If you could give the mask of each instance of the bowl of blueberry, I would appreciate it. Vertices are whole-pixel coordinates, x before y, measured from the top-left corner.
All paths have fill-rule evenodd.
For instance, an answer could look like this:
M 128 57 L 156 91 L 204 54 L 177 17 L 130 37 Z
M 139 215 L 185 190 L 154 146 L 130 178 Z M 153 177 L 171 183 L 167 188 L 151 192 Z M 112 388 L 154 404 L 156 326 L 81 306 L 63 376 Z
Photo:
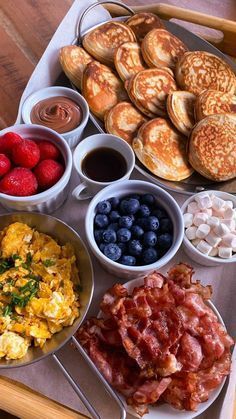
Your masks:
M 168 192 L 157 186 L 148 182 L 137 180 L 126 180 L 126 181 L 111 185 L 101 190 L 91 201 L 88 208 L 85 221 L 85 229 L 88 242 L 92 251 L 104 268 L 111 273 L 121 278 L 130 279 L 144 275 L 167 264 L 177 252 L 183 240 L 184 230 L 183 216 L 177 203 Z

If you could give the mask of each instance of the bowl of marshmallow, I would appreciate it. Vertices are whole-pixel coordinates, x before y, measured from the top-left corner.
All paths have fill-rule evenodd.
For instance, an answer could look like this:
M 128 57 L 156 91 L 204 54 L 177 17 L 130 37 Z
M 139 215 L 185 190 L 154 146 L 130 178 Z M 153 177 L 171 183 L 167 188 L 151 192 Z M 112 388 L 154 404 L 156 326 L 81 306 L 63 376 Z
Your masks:
M 185 230 L 183 244 L 183 248 L 185 252 L 191 259 L 200 264 L 206 266 L 215 266 L 223 264 L 232 263 L 236 263 L 236 196 L 230 194 L 225 192 L 217 191 L 213 191 L 202 192 L 195 194 L 185 201 L 181 208 L 183 214 Z

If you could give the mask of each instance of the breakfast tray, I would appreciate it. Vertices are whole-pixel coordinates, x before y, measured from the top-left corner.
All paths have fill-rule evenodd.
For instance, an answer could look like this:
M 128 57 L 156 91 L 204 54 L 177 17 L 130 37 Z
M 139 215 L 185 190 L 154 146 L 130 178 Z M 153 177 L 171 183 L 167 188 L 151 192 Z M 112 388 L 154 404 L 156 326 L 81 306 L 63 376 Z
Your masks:
M 83 418 L 88 414 L 55 364 L 48 358 L 35 364 L 21 368 L 2 371 L 0 382 L 1 395 L 0 402 L 0 408 L 24 418 Z M 76 0 L 65 18 L 59 27 L 33 74 L 22 97 L 17 123 L 22 122 L 20 117 L 22 103 L 28 95 L 41 88 L 59 83 L 58 78 L 61 72 L 58 60 L 58 51 L 60 47 L 73 43 L 78 21 L 78 16 L 92 1 Z M 91 371 L 81 354 L 73 346 L 66 344 L 59 353 L 59 358 L 71 375 L 71 383 L 79 383 L 100 414 L 101 419 L 110 419 L 111 415 L 116 419 L 122 416 L 122 408 L 120 412 L 115 402 L 102 387 L 98 378 Z M 234 305 L 231 296 L 235 294 L 236 288 L 233 265 L 225 267 L 206 268 L 195 265 L 195 269 L 199 278 L 206 284 L 214 284 L 214 290 L 213 301 L 221 314 L 229 331 L 233 336 L 235 319 L 233 315 L 234 311 Z M 88 203 L 84 201 L 79 203 L 72 199 L 71 192 L 80 180 L 74 172 L 71 179 L 68 199 L 63 206 L 53 214 L 67 223 L 80 233 L 81 238 L 85 238 L 84 225 L 84 219 Z M 94 258 L 92 257 L 95 275 L 95 288 L 94 297 L 88 315 L 96 315 L 99 309 L 99 302 L 105 290 L 117 282 L 116 278 L 104 271 Z M 191 21 L 192 12 L 166 5 L 145 6 L 145 10 L 156 12 L 162 17 L 168 19 L 174 17 Z M 226 386 L 215 403 L 203 414 L 198 418 L 205 419 L 213 417 L 217 419 L 229 418 L 222 409 L 223 402 Z M 227 41 L 220 44 L 224 51 L 232 53 L 231 35 L 236 34 L 236 24 L 219 19 Z M 108 19 L 110 15 L 103 9 L 98 6 L 87 24 L 88 28 Z M 199 19 L 202 24 L 207 24 L 211 27 L 220 28 L 217 18 L 209 18 L 208 24 L 204 15 L 193 13 L 193 22 Z M 180 250 L 170 264 L 165 267 L 167 271 L 169 266 L 180 261 L 191 263 L 185 255 Z M 97 132 L 96 126 L 90 122 L 84 136 L 90 135 Z M 24 386 L 15 383 L 12 379 L 19 381 L 55 400 L 55 402 Z M 182 194 L 172 193 L 180 205 L 184 202 L 185 198 Z M 131 177 L 137 179 L 144 179 L 141 173 L 135 171 Z M 117 7 L 113 5 L 112 12 L 123 15 Z M 70 409 L 61 405 L 70 405 Z M 161 6 L 158 10 L 154 8 Z

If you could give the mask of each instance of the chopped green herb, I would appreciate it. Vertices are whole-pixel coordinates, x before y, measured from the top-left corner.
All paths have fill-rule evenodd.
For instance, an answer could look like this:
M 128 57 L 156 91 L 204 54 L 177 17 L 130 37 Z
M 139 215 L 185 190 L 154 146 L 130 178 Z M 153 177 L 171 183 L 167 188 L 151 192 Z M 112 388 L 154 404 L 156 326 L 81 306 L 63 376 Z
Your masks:
M 12 307 L 10 304 L 6 306 L 3 311 L 3 316 L 6 316 L 11 314 L 12 312 Z
M 0 261 L 0 274 L 1 274 L 5 272 L 11 268 L 14 267 L 14 262 L 13 258 L 9 257 L 11 258 L 1 258 Z
M 18 306 L 22 308 L 26 306 L 29 301 L 37 294 L 39 287 L 39 282 L 42 278 L 38 275 L 29 274 L 28 277 L 31 278 L 25 285 L 19 288 L 20 293 L 12 292 L 7 295 L 11 295 L 11 300 L 9 304 L 7 309 L 5 308 L 3 313 L 4 316 L 8 315 L 12 311 L 15 306 Z
M 25 269 L 31 270 L 30 269 L 30 268 L 32 261 L 32 256 L 30 252 L 28 252 L 26 256 L 26 262 L 24 262 L 20 265 Z
M 18 259 L 18 260 L 22 260 L 22 259 L 19 255 L 15 254 L 14 255 L 13 253 L 12 258 L 14 261 Z
M 14 279 L 11 277 L 9 277 L 6 282 L 8 283 L 6 284 L 12 285 L 16 284 L 15 283 Z
M 38 282 L 42 280 L 42 277 L 39 275 L 37 275 L 30 273 L 28 274 L 23 278 L 29 278 L 34 280 Z
M 0 289 L 3 289 L 4 284 L 2 283 L 0 283 Z
M 49 267 L 55 265 L 55 261 L 54 261 L 50 259 L 47 259 L 41 262 L 43 263 L 45 267 Z

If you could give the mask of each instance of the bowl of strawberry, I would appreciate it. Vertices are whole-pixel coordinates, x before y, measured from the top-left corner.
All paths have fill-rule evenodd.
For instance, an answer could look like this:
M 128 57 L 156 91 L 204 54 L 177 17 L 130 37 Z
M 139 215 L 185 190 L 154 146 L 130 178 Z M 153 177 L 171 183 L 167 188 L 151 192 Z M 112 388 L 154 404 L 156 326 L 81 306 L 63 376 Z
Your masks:
M 64 201 L 68 193 L 69 180 L 71 175 L 72 167 L 72 156 L 70 148 L 62 136 L 49 128 L 31 124 L 26 126 L 22 124 L 13 126 L 5 129 L 0 132 L 0 194 L 1 204 L 6 208 L 11 210 L 48 212 L 49 213 L 57 209 Z

